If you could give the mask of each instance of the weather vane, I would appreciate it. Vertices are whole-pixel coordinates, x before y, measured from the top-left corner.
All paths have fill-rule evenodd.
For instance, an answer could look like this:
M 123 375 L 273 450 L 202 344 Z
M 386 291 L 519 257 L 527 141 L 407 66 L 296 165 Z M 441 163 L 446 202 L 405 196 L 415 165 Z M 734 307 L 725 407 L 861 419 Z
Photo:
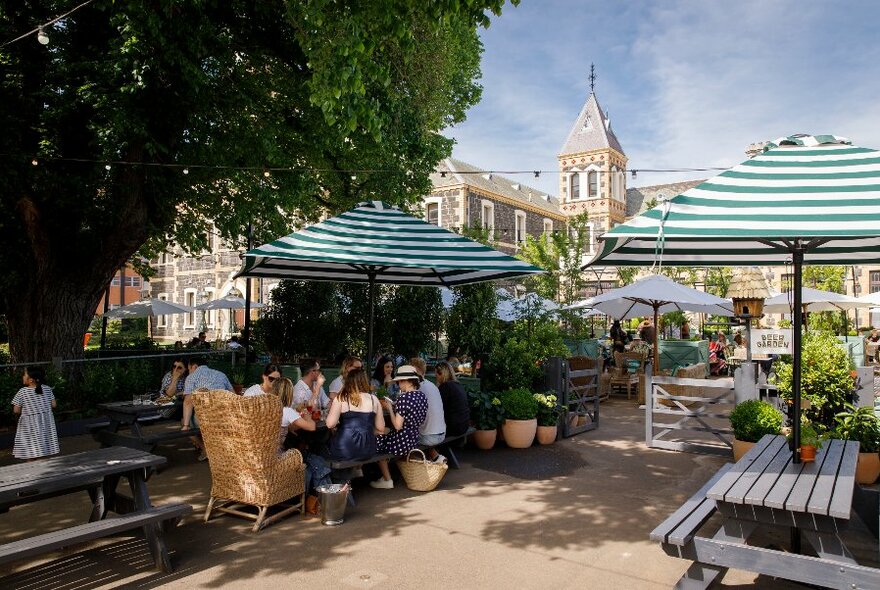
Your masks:
M 590 85 L 591 93 L 595 92 L 594 91 L 595 83 L 596 78 L 594 65 L 595 64 L 591 63 L 590 70 L 590 74 L 588 78 Z

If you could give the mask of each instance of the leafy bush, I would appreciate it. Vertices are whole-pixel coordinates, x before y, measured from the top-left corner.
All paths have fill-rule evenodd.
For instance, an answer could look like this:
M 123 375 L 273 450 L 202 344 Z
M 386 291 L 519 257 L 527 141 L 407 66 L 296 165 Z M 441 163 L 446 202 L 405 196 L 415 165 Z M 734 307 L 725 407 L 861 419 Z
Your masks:
M 503 421 L 504 417 L 504 412 L 498 394 L 494 392 L 468 390 L 468 399 L 471 417 L 475 425 L 478 430 L 493 430 L 499 427 Z
M 539 426 L 556 426 L 562 410 L 562 406 L 558 404 L 556 396 L 551 391 L 545 394 L 535 393 L 533 396 L 537 403 L 537 418 Z
M 492 353 L 482 376 L 486 389 L 495 390 L 501 390 L 521 388 L 532 388 L 537 380 L 542 377 L 543 372 L 533 351 L 527 341 L 511 337 L 502 344 L 496 347 Z
M 536 418 L 538 410 L 538 403 L 529 389 L 525 388 L 518 388 L 506 391 L 501 394 L 500 398 L 505 418 L 513 420 L 530 420 Z
M 779 434 L 782 425 L 783 417 L 781 413 L 769 403 L 759 400 L 747 400 L 737 405 L 730 415 L 730 422 L 736 439 L 747 442 L 758 442 L 765 434 Z
M 854 402 L 856 394 L 856 384 L 853 372 L 854 368 L 852 361 L 835 336 L 825 332 L 812 332 L 805 335 L 803 342 L 801 361 L 801 384 L 802 398 L 810 401 L 811 408 L 804 410 L 804 415 L 813 423 L 829 429 L 835 427 L 835 415 L 846 410 L 846 404 Z M 776 374 L 775 382 L 778 388 L 780 396 L 788 400 L 792 398 L 792 366 L 790 358 L 775 364 Z
M 838 413 L 835 417 L 836 425 L 830 434 L 832 438 L 857 441 L 860 445 L 860 452 L 880 452 L 880 421 L 875 414 L 873 407 L 864 407 L 856 408 L 848 403 L 844 412 Z

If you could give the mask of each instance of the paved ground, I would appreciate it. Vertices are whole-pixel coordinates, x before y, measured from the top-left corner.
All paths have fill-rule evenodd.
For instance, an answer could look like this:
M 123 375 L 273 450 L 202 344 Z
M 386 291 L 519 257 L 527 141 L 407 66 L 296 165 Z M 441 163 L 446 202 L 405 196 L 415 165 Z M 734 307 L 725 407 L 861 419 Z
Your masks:
M 686 563 L 666 556 L 656 544 L 648 541 L 648 532 L 704 482 L 725 460 L 717 457 L 645 449 L 643 442 L 643 417 L 633 403 L 617 400 L 603 403 L 600 429 L 552 445 L 522 450 L 462 451 L 463 470 L 451 470 L 436 491 L 425 494 L 410 492 L 402 484 L 390 491 L 356 487 L 358 506 L 348 511 L 344 525 L 330 528 L 315 520 L 287 519 L 255 535 L 247 522 L 223 515 L 206 524 L 200 520 L 211 484 L 208 464 L 195 462 L 195 454 L 183 445 L 159 447 L 169 458 L 169 466 L 148 482 L 155 504 L 184 501 L 194 505 L 195 513 L 167 536 L 176 572 L 167 576 L 154 571 L 144 542 L 140 538 L 116 537 L 28 562 L 18 562 L 0 570 L 0 587 L 9 589 L 184 588 L 413 588 L 593 588 L 636 589 L 671 588 L 686 568 Z M 82 493 L 15 508 L 0 517 L 0 539 L 10 540 L 81 522 L 89 510 L 88 497 Z M 803 588 L 744 572 L 730 571 L 720 588 Z M 96 446 L 87 436 L 62 439 L 62 452 L 69 453 Z M 7 451 L 0 464 L 12 462 Z

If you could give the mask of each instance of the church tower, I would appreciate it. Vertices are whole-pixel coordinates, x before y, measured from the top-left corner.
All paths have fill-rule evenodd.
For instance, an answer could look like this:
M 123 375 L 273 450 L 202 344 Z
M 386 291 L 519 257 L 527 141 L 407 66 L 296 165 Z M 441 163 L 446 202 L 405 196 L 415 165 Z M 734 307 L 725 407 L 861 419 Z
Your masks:
M 607 113 L 603 112 L 596 98 L 594 90 L 595 74 L 591 65 L 590 82 L 591 92 L 558 155 L 560 175 L 560 211 L 570 217 L 588 212 L 593 231 L 593 243 L 596 236 L 625 221 L 626 217 L 626 168 L 628 159 L 613 131 Z

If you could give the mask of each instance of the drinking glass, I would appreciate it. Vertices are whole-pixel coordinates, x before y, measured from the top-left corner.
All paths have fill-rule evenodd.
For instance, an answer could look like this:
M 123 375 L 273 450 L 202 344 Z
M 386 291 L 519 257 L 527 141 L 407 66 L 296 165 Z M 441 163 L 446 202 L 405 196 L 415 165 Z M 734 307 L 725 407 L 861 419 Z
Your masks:
M 141 405 L 141 396 L 139 395 L 134 395 L 132 398 L 132 404 L 135 405 Z

